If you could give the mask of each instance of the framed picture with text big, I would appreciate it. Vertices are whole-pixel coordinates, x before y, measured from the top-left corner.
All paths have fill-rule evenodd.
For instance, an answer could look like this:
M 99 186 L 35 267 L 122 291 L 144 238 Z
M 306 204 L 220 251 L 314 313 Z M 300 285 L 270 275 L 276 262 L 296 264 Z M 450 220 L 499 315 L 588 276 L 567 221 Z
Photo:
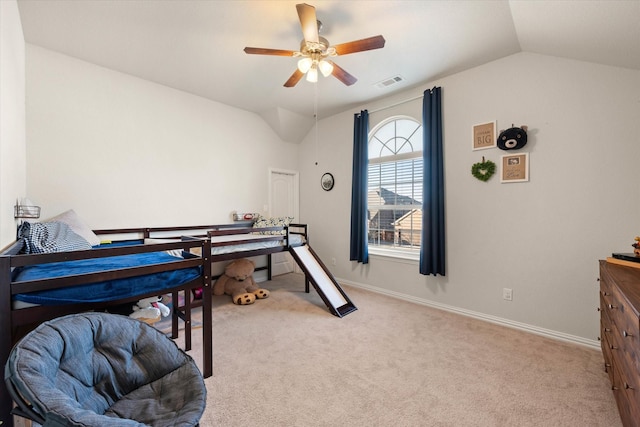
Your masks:
M 472 129 L 473 138 L 472 145 L 472 150 L 479 150 L 484 149 L 493 148 L 497 146 L 496 137 L 496 122 L 496 121 L 479 124 L 474 125 Z

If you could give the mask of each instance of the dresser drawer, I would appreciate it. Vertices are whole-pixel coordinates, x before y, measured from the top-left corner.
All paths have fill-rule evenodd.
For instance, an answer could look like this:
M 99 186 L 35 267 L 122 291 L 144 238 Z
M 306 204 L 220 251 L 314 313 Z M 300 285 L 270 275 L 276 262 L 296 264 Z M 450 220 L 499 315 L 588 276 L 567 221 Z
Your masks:
M 601 324 L 607 327 L 611 326 L 612 322 L 610 314 L 611 309 L 608 307 L 608 303 L 607 301 L 611 302 L 611 298 L 605 298 L 601 293 L 600 298 L 600 306 L 601 320 Z
M 618 408 L 621 418 L 625 427 L 636 426 L 637 424 L 632 417 L 632 411 L 628 396 L 627 390 L 625 390 L 622 379 L 621 379 L 618 371 L 616 370 L 614 373 L 614 381 L 612 385 L 612 389 Z
M 621 350 L 624 352 L 625 356 L 628 360 L 628 368 L 637 374 L 640 373 L 640 356 L 639 358 L 640 350 L 640 341 L 638 338 L 638 334 L 637 329 L 630 328 L 623 325 L 619 329 L 621 336 L 620 340 L 621 346 Z
M 619 359 L 620 367 L 619 371 L 621 380 L 623 388 L 627 390 L 635 390 L 636 392 L 640 390 L 640 379 L 635 370 L 635 362 L 629 357 L 628 353 L 623 352 L 619 352 Z
M 615 326 L 619 335 L 619 342 L 621 349 L 625 352 L 630 363 L 629 368 L 633 368 L 636 372 L 640 372 L 640 362 L 638 355 L 640 348 L 640 336 L 639 319 L 626 299 L 621 293 L 620 290 L 612 287 L 611 304 L 607 305 L 609 310 L 606 311 L 609 317 L 610 323 Z
M 611 351 L 612 357 L 612 361 L 614 364 L 619 363 L 622 358 L 622 354 L 624 353 L 622 337 L 615 323 L 611 324 L 611 339 L 609 342 L 609 347 Z
M 607 275 L 602 272 L 601 271 L 600 286 L 600 293 L 602 297 L 604 297 L 611 296 L 612 292 L 612 290 L 611 279 L 607 277 Z
M 602 280 L 601 283 L 600 297 L 601 305 L 601 309 L 604 311 L 610 311 L 615 301 L 614 302 L 613 292 L 610 286 L 608 286 L 606 281 Z
M 612 287 L 613 280 L 609 273 L 604 269 L 600 268 L 600 291 L 604 294 L 608 292 L 610 294 Z
M 612 385 L 614 382 L 614 369 L 612 361 L 611 347 L 611 336 L 610 329 L 607 333 L 602 326 L 601 331 L 601 345 L 604 361 L 604 368 L 605 372 L 609 375 L 609 379 Z
M 621 352 L 621 357 L 619 361 L 620 365 L 620 369 L 616 369 L 615 376 L 619 376 L 619 381 L 618 386 L 624 398 L 626 408 L 625 411 L 628 417 L 625 421 L 625 425 L 639 425 L 640 421 L 640 379 L 635 368 L 635 361 L 630 359 L 628 353 Z

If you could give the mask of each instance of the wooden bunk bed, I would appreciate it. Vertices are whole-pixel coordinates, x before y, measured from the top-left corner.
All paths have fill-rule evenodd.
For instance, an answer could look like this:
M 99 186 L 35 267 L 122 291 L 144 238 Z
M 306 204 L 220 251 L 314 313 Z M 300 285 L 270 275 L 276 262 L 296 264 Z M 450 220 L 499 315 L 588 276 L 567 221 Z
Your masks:
M 300 245 L 307 241 L 307 226 L 302 224 L 256 228 L 248 224 L 240 224 L 110 229 L 94 230 L 95 234 L 101 236 L 114 236 L 129 243 L 122 245 L 101 245 L 90 250 L 37 254 L 21 254 L 25 242 L 18 240 L 0 254 L 0 363 L 4 366 L 11 348 L 21 337 L 40 323 L 63 315 L 94 310 L 105 310 L 112 306 L 135 302 L 140 299 L 163 294 L 171 294 L 174 307 L 172 311 L 172 338 L 177 338 L 179 318 L 185 322 L 185 350 L 191 350 L 191 309 L 202 306 L 203 322 L 203 374 L 206 378 L 212 375 L 212 321 L 211 298 L 212 283 L 218 277 L 212 274 L 212 264 L 233 259 L 267 255 L 267 264 L 256 270 L 266 269 L 269 281 L 272 274 L 271 257 L 273 253 L 288 251 L 293 234 Z M 17 308 L 15 303 L 17 296 L 46 290 L 79 287 L 111 281 L 147 277 L 153 274 L 170 273 L 185 269 L 197 269 L 198 274 L 185 282 L 178 284 L 167 282 L 132 291 L 125 297 L 115 295 L 106 300 L 32 306 Z M 143 265 L 134 265 L 121 268 L 94 271 L 21 281 L 20 276 L 22 270 L 47 264 L 84 263 L 99 264 L 100 260 L 116 257 L 128 257 L 174 250 L 184 250 L 184 257 Z M 9 426 L 14 423 L 10 414 L 11 400 L 3 382 L 0 386 L 0 424 Z M 201 290 L 201 298 L 195 300 L 196 290 Z M 183 293 L 183 303 L 179 304 L 179 293 Z M 151 239 L 153 244 L 143 244 Z M 306 292 L 310 288 L 306 280 Z

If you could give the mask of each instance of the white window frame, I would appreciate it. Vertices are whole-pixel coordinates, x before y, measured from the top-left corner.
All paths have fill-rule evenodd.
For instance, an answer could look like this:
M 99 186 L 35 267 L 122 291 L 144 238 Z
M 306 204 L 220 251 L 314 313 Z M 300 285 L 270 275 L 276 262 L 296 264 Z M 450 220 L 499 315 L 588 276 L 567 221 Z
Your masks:
M 400 261 L 419 261 L 420 255 L 420 247 L 411 249 L 395 247 L 387 247 L 370 243 L 368 245 L 370 255 L 391 258 Z M 391 160 L 395 161 L 422 158 L 422 145 L 419 150 L 415 150 L 409 153 L 404 153 L 374 158 L 368 160 L 368 165 L 387 162 Z M 369 132 L 368 139 L 368 143 L 371 144 L 372 139 L 379 130 L 390 123 L 399 120 L 408 120 L 413 122 L 420 127 L 422 127 L 421 122 L 412 117 L 403 115 L 389 117 L 379 123 Z M 370 184 L 367 181 L 367 186 Z M 369 211 L 369 204 L 367 208 Z

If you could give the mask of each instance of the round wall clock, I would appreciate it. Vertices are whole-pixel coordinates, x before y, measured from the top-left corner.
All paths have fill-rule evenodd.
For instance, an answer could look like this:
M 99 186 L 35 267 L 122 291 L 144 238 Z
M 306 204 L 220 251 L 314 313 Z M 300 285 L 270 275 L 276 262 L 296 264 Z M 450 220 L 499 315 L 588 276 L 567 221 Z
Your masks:
M 330 173 L 326 173 L 322 175 L 321 180 L 321 184 L 322 188 L 326 191 L 330 191 L 334 186 L 334 178 L 332 174 Z

